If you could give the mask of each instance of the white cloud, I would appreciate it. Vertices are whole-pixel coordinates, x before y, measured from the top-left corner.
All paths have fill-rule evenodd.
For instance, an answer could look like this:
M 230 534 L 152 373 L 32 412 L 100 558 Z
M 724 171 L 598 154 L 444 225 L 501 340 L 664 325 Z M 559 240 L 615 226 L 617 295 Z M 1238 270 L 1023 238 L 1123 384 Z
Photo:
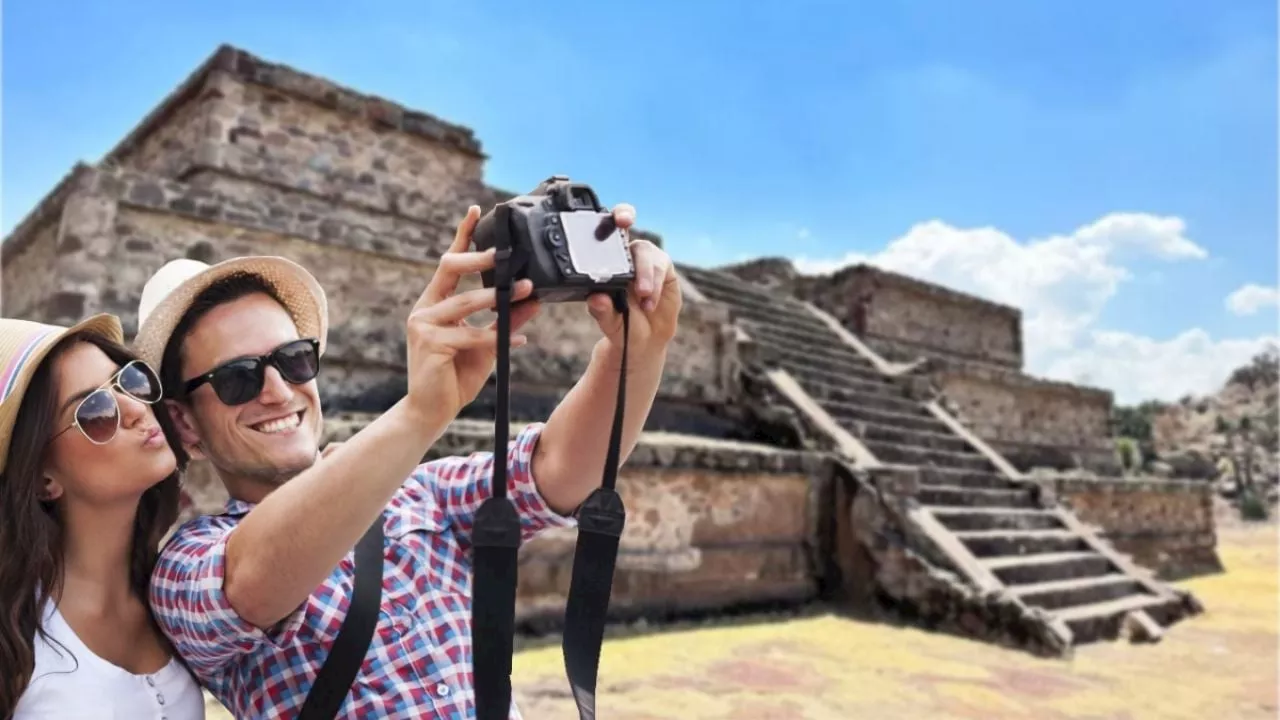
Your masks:
M 1280 289 L 1250 283 L 1243 286 L 1230 294 L 1225 301 L 1228 309 L 1236 315 L 1251 315 L 1266 307 L 1275 306 L 1280 303 Z
M 1159 340 L 1123 332 L 1095 331 L 1083 347 L 1049 360 L 1045 372 L 1046 376 L 1112 389 L 1119 404 L 1132 404 L 1149 399 L 1173 401 L 1187 394 L 1202 395 L 1216 392 L 1224 383 L 1232 370 L 1246 363 L 1269 345 L 1278 342 L 1276 337 L 1214 339 L 1203 329 L 1193 328 L 1167 340 Z
M 835 260 L 799 258 L 795 265 L 803 273 L 824 273 L 861 261 L 1022 309 L 1027 371 L 1040 375 L 1113 389 L 1119 402 L 1130 402 L 1149 397 L 1174 399 L 1188 392 L 1208 392 L 1219 386 L 1233 368 L 1248 360 L 1265 343 L 1265 338 L 1214 340 L 1198 328 L 1164 341 L 1094 328 L 1097 318 L 1123 282 L 1135 279 L 1126 262 L 1139 257 L 1171 261 L 1197 261 L 1209 258 L 1206 250 L 1187 236 L 1185 223 L 1180 218 L 1139 213 L 1112 213 L 1071 233 L 1021 242 L 995 227 L 962 229 L 937 220 L 920 223 L 873 255 L 852 253 Z
M 1021 242 L 993 227 L 962 229 L 937 220 L 918 224 L 874 256 L 851 254 L 832 262 L 800 258 L 796 263 L 801 272 L 826 272 L 854 262 L 865 262 L 1020 308 L 1024 313 L 1024 335 L 1029 356 L 1068 349 L 1076 344 L 1120 286 L 1131 274 L 1118 260 L 1125 255 L 1144 254 L 1171 260 L 1206 258 L 1207 252 L 1185 236 L 1185 225 L 1179 218 L 1117 212 L 1067 234 Z

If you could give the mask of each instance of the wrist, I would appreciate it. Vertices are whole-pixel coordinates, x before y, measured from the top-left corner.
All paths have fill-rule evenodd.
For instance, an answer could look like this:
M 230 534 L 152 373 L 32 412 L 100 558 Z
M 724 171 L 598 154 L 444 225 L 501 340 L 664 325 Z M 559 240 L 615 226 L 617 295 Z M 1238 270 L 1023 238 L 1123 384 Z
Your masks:
M 641 372 L 660 372 L 665 362 L 667 351 L 667 344 L 648 345 L 633 343 L 627 349 L 627 372 L 628 376 Z M 614 344 L 608 337 L 599 339 L 592 351 L 592 364 L 615 377 L 620 370 L 623 356 L 623 347 Z
M 384 416 L 390 420 L 395 432 L 415 444 L 424 445 L 424 451 L 440 437 L 453 419 L 434 409 L 423 409 L 410 402 L 407 396 L 394 405 Z

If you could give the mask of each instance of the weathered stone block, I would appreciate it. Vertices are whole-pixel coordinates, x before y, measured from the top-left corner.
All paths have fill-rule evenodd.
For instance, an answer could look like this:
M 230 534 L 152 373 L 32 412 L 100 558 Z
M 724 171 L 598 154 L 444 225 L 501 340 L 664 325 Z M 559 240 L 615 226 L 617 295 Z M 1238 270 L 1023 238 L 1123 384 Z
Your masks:
M 1222 566 L 1216 554 L 1216 532 L 1211 497 L 1214 489 L 1206 482 L 1181 480 L 1106 478 L 1061 475 L 1040 477 L 1036 481 L 1052 488 L 1059 500 L 1085 523 L 1092 526 L 1120 552 L 1131 556 L 1138 565 L 1151 568 L 1163 579 L 1174 579 L 1221 570 Z

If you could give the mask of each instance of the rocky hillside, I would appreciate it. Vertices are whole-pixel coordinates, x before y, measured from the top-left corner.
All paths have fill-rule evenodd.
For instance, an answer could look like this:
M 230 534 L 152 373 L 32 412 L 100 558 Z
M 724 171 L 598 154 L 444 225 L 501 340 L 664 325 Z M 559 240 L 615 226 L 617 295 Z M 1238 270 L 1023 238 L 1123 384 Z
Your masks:
M 1273 485 L 1280 476 L 1277 454 L 1280 450 L 1280 437 L 1277 426 L 1280 418 L 1280 355 L 1275 348 L 1257 356 L 1248 364 L 1236 370 L 1217 394 L 1204 397 L 1185 397 L 1176 403 L 1165 405 L 1151 403 L 1128 411 L 1149 417 L 1150 447 L 1158 461 L 1168 465 L 1175 475 L 1219 480 L 1235 485 L 1237 465 L 1241 475 L 1251 474 L 1255 483 Z M 1121 418 L 1121 434 L 1134 435 L 1123 431 L 1125 419 Z

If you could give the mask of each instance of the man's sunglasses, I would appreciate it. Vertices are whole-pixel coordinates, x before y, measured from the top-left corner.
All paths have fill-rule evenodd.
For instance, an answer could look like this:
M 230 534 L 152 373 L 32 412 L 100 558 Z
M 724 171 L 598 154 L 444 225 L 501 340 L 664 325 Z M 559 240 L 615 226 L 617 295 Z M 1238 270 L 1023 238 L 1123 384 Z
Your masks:
M 147 404 L 154 404 L 162 398 L 162 387 L 157 374 L 144 362 L 135 360 L 127 363 L 105 383 L 85 396 L 76 407 L 73 423 L 55 434 L 54 439 L 74 427 L 79 429 L 88 440 L 99 445 L 106 444 L 114 438 L 120 427 L 121 414 L 116 395 L 117 390 L 134 399 Z
M 275 367 L 283 379 L 292 384 L 303 384 L 315 378 L 319 371 L 319 341 L 312 337 L 287 343 L 262 356 L 235 359 L 221 365 L 206 373 L 186 382 L 185 391 L 188 395 L 204 383 L 209 383 L 220 400 L 226 405 L 233 406 L 244 404 L 256 398 L 263 389 L 267 366 Z

